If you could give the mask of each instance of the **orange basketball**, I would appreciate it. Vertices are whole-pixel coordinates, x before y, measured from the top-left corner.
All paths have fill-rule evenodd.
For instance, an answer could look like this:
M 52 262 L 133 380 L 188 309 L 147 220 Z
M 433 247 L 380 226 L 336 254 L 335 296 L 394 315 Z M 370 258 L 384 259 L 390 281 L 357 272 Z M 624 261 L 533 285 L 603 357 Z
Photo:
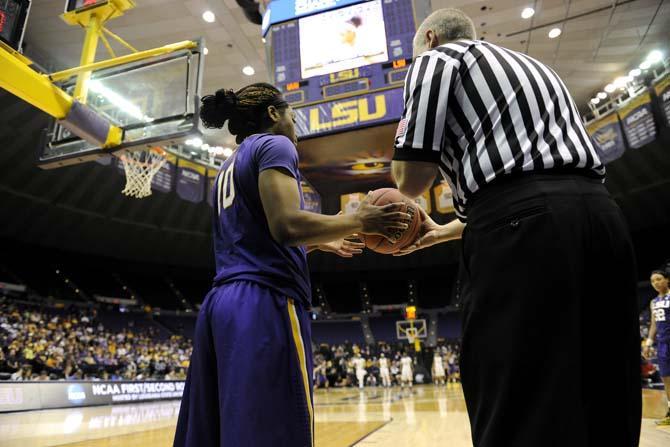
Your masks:
M 363 235 L 362 241 L 365 243 L 366 247 L 378 253 L 385 254 L 391 254 L 395 253 L 409 245 L 416 239 L 420 228 L 421 220 L 421 215 L 419 211 L 418 206 L 415 202 L 405 196 L 396 189 L 392 188 L 382 188 L 372 192 L 371 203 L 378 206 L 382 206 L 391 203 L 397 203 L 401 202 L 405 204 L 400 211 L 408 213 L 413 219 L 406 230 L 396 230 L 396 243 L 392 244 L 385 237 L 376 235 Z

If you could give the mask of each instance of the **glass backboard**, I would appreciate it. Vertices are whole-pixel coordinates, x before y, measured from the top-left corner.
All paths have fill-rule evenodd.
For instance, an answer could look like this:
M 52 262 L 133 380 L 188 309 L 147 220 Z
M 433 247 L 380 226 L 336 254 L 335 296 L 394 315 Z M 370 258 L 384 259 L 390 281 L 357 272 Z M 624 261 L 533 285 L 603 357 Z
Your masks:
M 93 72 L 88 86 L 87 105 L 112 124 L 123 129 L 122 145 L 109 149 L 103 149 L 74 135 L 55 120 L 46 131 L 38 162 L 42 168 L 52 168 L 89 161 L 120 151 L 139 150 L 159 146 L 177 145 L 189 138 L 201 135 L 199 119 L 199 108 L 203 71 L 202 42 L 197 47 Z M 74 89 L 74 80 L 61 86 L 70 95 Z

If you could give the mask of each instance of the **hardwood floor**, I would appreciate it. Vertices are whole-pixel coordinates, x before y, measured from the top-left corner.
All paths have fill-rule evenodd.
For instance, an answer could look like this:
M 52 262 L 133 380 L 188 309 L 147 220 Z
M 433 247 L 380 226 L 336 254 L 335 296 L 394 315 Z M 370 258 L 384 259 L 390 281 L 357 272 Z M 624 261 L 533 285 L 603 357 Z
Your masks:
M 316 447 L 343 447 L 354 446 L 369 447 L 390 446 L 397 447 L 408 446 L 417 447 L 441 445 L 447 440 L 450 447 L 471 447 L 468 419 L 460 386 L 454 385 L 447 388 L 436 388 L 432 386 L 416 386 L 413 390 L 371 388 L 361 392 L 355 389 L 318 390 L 315 396 Z M 79 447 L 165 447 L 171 446 L 179 407 L 178 401 L 139 404 L 0 414 L 0 447 L 39 447 L 56 446 Z M 652 418 L 662 417 L 667 408 L 663 391 L 644 390 L 644 414 L 641 447 L 664 447 L 670 445 L 670 427 L 655 427 Z

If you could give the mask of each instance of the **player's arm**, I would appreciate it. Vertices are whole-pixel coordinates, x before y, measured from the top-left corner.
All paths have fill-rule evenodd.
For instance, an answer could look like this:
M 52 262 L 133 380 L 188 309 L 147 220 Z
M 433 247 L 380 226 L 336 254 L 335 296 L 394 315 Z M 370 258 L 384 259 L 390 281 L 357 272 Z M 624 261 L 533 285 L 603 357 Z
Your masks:
M 363 248 L 365 248 L 365 244 L 345 238 L 343 238 L 338 240 L 323 244 L 317 245 L 311 245 L 306 247 L 307 253 L 310 253 L 317 250 L 332 253 L 345 258 L 349 258 L 362 253 Z
M 407 228 L 410 217 L 407 213 L 400 212 L 402 204 L 391 204 L 380 207 L 371 205 L 369 197 L 363 201 L 355 214 L 328 216 L 305 211 L 300 208 L 301 198 L 298 184 L 300 177 L 297 152 L 293 143 L 287 137 L 277 137 L 266 140 L 253 156 L 258 167 L 259 177 L 258 181 L 260 197 L 270 231 L 274 239 L 279 243 L 286 245 L 320 245 L 339 240 L 354 233 L 375 234 L 391 238 L 394 230 Z
M 406 229 L 410 216 L 399 211 L 403 204 L 391 204 L 380 207 L 371 205 L 368 198 L 362 202 L 355 214 L 328 216 L 300 210 L 300 194 L 296 178 L 286 169 L 274 168 L 263 170 L 259 176 L 259 192 L 271 234 L 278 243 L 291 246 L 304 245 L 319 245 L 338 240 L 354 233 L 375 234 L 391 238 L 394 229 Z
M 405 107 L 394 145 L 395 149 L 392 164 L 392 173 L 399 190 L 410 197 L 417 197 L 432 186 L 437 175 L 441 154 L 442 137 L 444 133 L 446 120 L 444 113 L 439 108 L 446 105 L 434 103 L 429 98 L 447 98 L 452 79 L 456 76 L 460 62 L 436 51 L 429 51 L 415 60 L 410 69 L 406 78 L 404 91 Z M 405 255 L 422 248 L 460 238 L 465 225 L 456 219 L 445 225 L 438 225 L 421 209 L 423 220 L 417 240 L 396 255 Z
M 656 326 L 655 315 L 653 311 L 653 299 L 650 305 L 650 327 L 648 337 L 644 342 L 644 346 L 643 353 L 645 357 L 649 357 L 649 351 L 654 342 L 657 330 Z

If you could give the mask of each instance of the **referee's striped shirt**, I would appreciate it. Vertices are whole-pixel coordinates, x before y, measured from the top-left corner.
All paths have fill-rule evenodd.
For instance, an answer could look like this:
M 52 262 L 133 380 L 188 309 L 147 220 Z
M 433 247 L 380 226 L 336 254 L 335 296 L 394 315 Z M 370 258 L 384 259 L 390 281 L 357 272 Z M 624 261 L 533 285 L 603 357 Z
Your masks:
M 604 179 L 605 170 L 582 123 L 573 101 L 561 79 L 548 67 L 529 56 L 482 41 L 459 40 L 439 46 L 424 53 L 416 59 L 408 71 L 404 89 L 405 110 L 396 135 L 394 160 L 437 162 L 453 193 L 457 216 L 465 222 L 468 204 L 479 189 L 504 175 L 531 172 L 566 170 Z

